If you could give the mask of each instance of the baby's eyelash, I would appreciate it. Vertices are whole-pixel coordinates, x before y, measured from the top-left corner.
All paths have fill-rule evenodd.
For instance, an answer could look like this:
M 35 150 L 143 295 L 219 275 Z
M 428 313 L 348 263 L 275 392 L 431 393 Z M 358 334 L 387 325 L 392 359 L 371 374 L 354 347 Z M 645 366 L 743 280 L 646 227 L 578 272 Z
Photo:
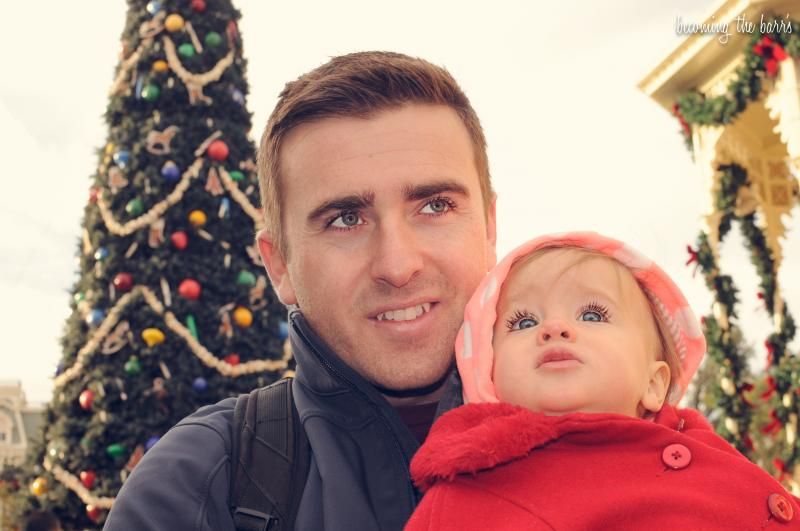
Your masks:
M 602 316 L 605 321 L 610 320 L 611 314 L 607 306 L 606 306 L 594 301 L 592 301 L 581 308 L 579 315 L 587 311 L 592 311 L 596 312 Z
M 531 319 L 535 319 L 535 316 L 530 312 L 526 310 L 516 310 L 513 316 L 506 320 L 506 325 L 508 329 L 512 329 L 520 320 L 527 318 Z

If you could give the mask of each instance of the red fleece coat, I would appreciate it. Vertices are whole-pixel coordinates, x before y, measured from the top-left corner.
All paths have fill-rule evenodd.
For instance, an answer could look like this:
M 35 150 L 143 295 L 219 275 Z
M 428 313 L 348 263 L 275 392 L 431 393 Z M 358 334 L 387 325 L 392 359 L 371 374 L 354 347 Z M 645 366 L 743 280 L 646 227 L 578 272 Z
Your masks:
M 724 530 L 800 529 L 800 504 L 780 484 L 715 434 L 699 412 L 665 407 L 653 422 L 611 414 L 574 414 L 549 417 L 507 404 L 470 404 L 448 412 L 438 420 L 412 462 L 411 471 L 416 483 L 427 493 L 406 527 L 406 531 L 435 530 L 651 530 L 655 529 Z

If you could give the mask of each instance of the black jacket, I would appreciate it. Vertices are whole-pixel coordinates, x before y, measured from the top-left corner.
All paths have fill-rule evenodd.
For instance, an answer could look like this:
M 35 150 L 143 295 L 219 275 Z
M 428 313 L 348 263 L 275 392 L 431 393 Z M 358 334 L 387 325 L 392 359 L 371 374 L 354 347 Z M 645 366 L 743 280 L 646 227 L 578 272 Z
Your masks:
M 296 406 L 312 450 L 310 469 L 297 516 L 296 529 L 318 531 L 401 530 L 420 499 L 411 482 L 408 465 L 419 445 L 399 416 L 378 391 L 351 369 L 316 336 L 298 310 L 290 314 L 290 339 L 297 366 L 293 389 Z M 120 490 L 104 529 L 110 531 L 154 531 L 159 530 L 234 531 L 229 504 L 231 437 L 235 397 L 200 409 L 177 424 L 145 456 Z M 439 412 L 459 402 L 460 390 L 451 387 L 448 399 L 442 401 Z

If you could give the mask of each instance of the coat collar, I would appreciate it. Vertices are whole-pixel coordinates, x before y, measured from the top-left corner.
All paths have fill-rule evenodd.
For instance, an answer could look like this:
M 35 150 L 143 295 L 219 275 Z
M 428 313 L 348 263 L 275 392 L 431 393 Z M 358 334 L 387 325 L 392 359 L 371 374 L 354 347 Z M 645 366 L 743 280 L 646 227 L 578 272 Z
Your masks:
M 415 482 L 422 490 L 426 490 L 439 479 L 451 479 L 458 474 L 472 474 L 525 456 L 532 450 L 567 435 L 599 441 L 620 438 L 636 439 L 642 435 L 641 430 L 664 429 L 683 431 L 699 430 L 706 431 L 712 430 L 704 417 L 694 410 L 679 410 L 665 405 L 652 422 L 615 414 L 594 414 L 578 413 L 559 416 L 549 416 L 533 412 L 524 408 L 503 403 L 469 404 L 446 413 L 434 424 L 425 443 L 415 456 L 411 469 Z

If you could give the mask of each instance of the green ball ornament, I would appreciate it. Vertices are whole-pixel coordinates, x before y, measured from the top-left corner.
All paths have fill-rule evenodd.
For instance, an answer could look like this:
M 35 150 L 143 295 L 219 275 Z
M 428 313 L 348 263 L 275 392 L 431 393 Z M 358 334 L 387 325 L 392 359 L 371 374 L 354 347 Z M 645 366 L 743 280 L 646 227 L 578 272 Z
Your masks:
M 235 170 L 228 173 L 232 181 L 238 182 L 243 181 L 245 178 L 244 174 L 240 171 L 239 170 Z
M 125 447 L 121 444 L 115 443 L 106 447 L 106 454 L 115 459 L 122 457 L 125 452 Z
M 127 203 L 125 209 L 127 213 L 131 216 L 137 216 L 141 215 L 144 209 L 141 199 L 135 198 Z
M 160 95 L 160 89 L 158 85 L 150 83 L 143 87 L 141 94 L 142 98 L 149 102 L 157 100 Z
M 251 272 L 246 270 L 239 271 L 239 273 L 236 280 L 237 284 L 243 286 L 252 287 L 256 284 L 256 279 L 255 275 Z
M 79 303 L 85 299 L 85 294 L 82 292 L 77 292 L 73 297 L 73 299 L 76 304 Z
M 216 48 L 222 44 L 222 39 L 219 33 L 212 31 L 205 36 L 204 42 L 207 46 L 212 48 Z
M 141 364 L 136 356 L 131 356 L 128 361 L 124 365 L 124 370 L 127 375 L 132 376 L 138 375 L 141 371 Z
M 192 58 L 195 54 L 195 50 L 194 46 L 190 43 L 185 43 L 180 45 L 178 49 L 178 53 L 182 56 L 188 58 Z

